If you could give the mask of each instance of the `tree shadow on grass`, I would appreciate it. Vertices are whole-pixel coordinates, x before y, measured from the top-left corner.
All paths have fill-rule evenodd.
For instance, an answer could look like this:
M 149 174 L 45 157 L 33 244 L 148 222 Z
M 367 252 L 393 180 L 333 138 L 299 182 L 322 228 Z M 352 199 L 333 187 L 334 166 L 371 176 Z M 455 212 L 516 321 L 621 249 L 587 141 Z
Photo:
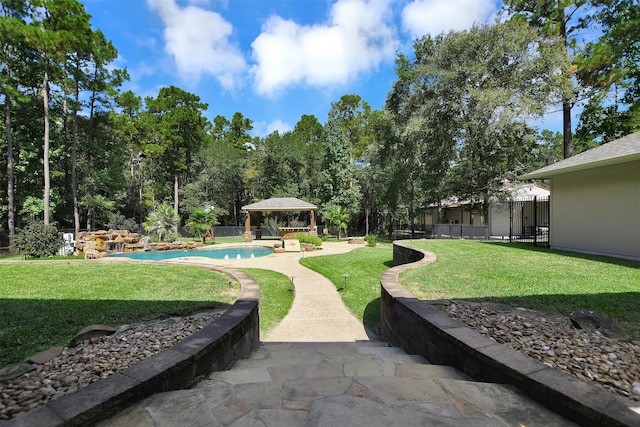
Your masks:
M 366 329 L 372 332 L 379 337 L 380 333 L 380 309 L 381 299 L 382 298 L 378 297 L 367 304 L 364 311 L 362 321 Z
M 536 247 L 531 244 L 523 243 L 495 242 L 489 241 L 483 241 L 479 243 L 489 245 L 535 252 L 555 254 L 573 258 L 582 259 L 629 267 L 631 268 L 640 269 L 640 261 L 636 261 L 600 255 L 588 254 L 576 252 L 559 250 L 540 247 Z
M 0 367 L 23 360 L 39 352 L 54 346 L 66 346 L 74 335 L 83 328 L 93 324 L 103 324 L 115 327 L 126 324 L 149 320 L 158 320 L 170 317 L 187 315 L 202 311 L 226 309 L 231 305 L 217 301 L 163 301 L 89 300 L 13 299 L 0 299 Z

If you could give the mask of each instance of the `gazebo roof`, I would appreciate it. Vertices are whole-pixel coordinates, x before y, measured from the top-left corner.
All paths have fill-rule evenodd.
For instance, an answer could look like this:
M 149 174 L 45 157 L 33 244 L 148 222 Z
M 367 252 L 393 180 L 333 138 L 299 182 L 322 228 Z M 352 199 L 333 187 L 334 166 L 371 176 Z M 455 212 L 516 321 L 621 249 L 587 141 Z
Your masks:
M 271 198 L 247 205 L 243 206 L 241 210 L 248 211 L 312 211 L 317 209 L 317 206 L 299 199 L 291 197 L 287 198 Z

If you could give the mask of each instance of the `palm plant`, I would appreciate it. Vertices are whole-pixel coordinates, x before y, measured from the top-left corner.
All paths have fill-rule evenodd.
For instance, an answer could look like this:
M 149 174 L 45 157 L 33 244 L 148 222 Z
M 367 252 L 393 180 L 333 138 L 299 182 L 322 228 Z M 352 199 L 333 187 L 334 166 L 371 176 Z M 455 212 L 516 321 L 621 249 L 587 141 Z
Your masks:
M 329 208 L 325 215 L 325 217 L 327 220 L 338 233 L 338 240 L 342 239 L 341 238 L 341 230 L 347 231 L 347 225 L 349 220 L 349 216 L 348 211 L 344 208 L 339 206 L 335 207 L 336 206 Z
M 212 230 L 214 226 L 218 224 L 218 223 L 214 209 L 196 208 L 191 214 L 186 225 L 187 229 L 195 236 L 200 237 L 202 244 L 204 244 L 208 235 L 210 235 L 214 239 Z
M 150 234 L 159 236 L 159 240 L 163 242 L 163 236 L 165 235 L 177 226 L 180 220 L 179 216 L 175 214 L 173 207 L 168 204 L 164 203 L 157 206 L 155 210 L 148 214 L 147 220 L 143 224 L 144 229 Z

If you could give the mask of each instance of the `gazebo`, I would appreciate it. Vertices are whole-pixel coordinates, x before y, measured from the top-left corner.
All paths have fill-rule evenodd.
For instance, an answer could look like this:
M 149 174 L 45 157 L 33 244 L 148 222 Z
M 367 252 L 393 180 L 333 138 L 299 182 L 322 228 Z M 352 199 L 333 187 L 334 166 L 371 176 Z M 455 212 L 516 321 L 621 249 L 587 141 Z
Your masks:
M 280 229 L 282 240 L 286 239 L 295 238 L 296 233 L 305 232 L 311 234 L 316 234 L 316 224 L 315 213 L 317 206 L 296 198 L 290 197 L 288 198 L 271 198 L 247 205 L 242 207 L 242 210 L 246 212 L 245 229 L 244 237 L 246 242 L 252 242 L 251 223 L 251 212 L 257 212 L 257 223 L 256 238 L 261 238 L 261 232 L 262 212 L 287 211 L 310 211 L 310 227 L 283 227 Z

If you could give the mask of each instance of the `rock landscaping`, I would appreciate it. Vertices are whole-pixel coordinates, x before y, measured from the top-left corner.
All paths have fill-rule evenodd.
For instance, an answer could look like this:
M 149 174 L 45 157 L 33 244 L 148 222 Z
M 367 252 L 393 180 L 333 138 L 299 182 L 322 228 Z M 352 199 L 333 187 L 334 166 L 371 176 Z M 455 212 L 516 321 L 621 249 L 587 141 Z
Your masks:
M 172 346 L 206 326 L 222 314 L 223 310 L 203 313 L 185 317 L 160 320 L 121 326 L 113 332 L 105 328 L 108 335 L 95 336 L 96 328 L 90 328 L 81 335 L 85 338 L 78 345 L 71 347 L 58 347 L 30 358 L 29 363 L 23 363 L 3 369 L 3 373 L 19 372 L 21 370 L 26 373 L 0 384 L 0 419 L 10 419 L 19 413 L 33 409 L 62 396 L 126 368 L 148 357 Z
M 608 390 L 640 402 L 640 343 L 615 337 L 610 329 L 577 329 L 568 316 L 550 315 L 541 312 L 498 304 L 457 301 L 431 301 L 430 303 L 446 313 L 451 317 L 471 327 L 493 340 L 521 352 L 552 367 L 566 372 L 584 381 L 594 383 Z
M 110 253 L 165 250 L 184 249 L 190 249 L 203 246 L 198 242 L 162 242 L 156 243 L 150 241 L 149 237 L 142 237 L 137 233 L 131 233 L 126 230 L 99 230 L 91 232 L 80 232 L 77 237 L 75 243 L 75 248 L 78 254 L 86 257 L 90 253 L 90 258 L 100 258 L 105 257 Z

